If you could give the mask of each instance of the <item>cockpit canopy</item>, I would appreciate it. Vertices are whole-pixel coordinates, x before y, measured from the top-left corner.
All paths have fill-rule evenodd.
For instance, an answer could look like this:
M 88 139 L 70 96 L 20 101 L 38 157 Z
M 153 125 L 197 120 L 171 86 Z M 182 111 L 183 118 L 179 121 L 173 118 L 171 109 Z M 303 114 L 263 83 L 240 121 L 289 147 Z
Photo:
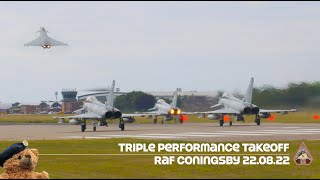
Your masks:
M 222 96 L 222 98 L 229 98 L 234 96 L 228 92 L 225 92 Z
M 98 100 L 97 101 L 96 97 L 92 96 L 90 96 L 86 98 L 85 102 L 94 103 L 96 103 Z
M 156 102 L 159 104 L 164 104 L 166 102 L 162 99 L 160 99 Z

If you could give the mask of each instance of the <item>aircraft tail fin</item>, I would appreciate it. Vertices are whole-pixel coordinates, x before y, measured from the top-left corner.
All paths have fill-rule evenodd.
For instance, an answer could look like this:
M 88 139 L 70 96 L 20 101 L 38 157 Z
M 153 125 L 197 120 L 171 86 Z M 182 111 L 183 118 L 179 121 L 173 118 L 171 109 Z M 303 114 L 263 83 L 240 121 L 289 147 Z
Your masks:
M 174 92 L 174 96 L 172 101 L 171 104 L 172 107 L 175 108 L 177 107 L 178 91 L 178 89 Z
M 44 27 L 40 27 L 40 30 L 36 31 L 36 33 L 38 33 L 42 31 L 47 32 L 45 33 L 49 33 Z
M 108 94 L 106 105 L 110 107 L 113 107 L 114 99 L 114 92 L 115 84 L 115 80 L 113 80 L 111 88 L 109 92 L 109 96 Z
M 250 83 L 245 95 L 244 100 L 245 102 L 251 104 L 252 102 L 252 98 L 253 88 L 254 78 L 252 77 L 250 81 Z

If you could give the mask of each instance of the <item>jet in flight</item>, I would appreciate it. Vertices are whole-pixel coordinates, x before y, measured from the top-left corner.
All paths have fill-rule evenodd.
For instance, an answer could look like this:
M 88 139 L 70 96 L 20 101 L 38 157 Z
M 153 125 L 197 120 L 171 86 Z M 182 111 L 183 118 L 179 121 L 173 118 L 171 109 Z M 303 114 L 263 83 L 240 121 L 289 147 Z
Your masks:
M 96 99 L 96 97 L 92 96 L 87 97 L 87 99 L 85 100 L 82 108 L 75 111 L 73 112 L 79 115 L 60 117 L 53 117 L 56 118 L 61 118 L 60 122 L 63 122 L 65 118 L 66 119 L 70 119 L 68 123 L 75 125 L 80 125 L 81 123 L 81 130 L 83 133 L 86 129 L 86 120 L 90 119 L 93 120 L 93 131 L 96 131 L 96 120 L 100 121 L 99 122 L 99 126 L 108 126 L 106 120 L 119 119 L 120 119 L 119 126 L 119 127 L 123 132 L 125 125 L 124 118 L 131 118 L 137 116 L 143 116 L 140 114 L 122 114 L 120 110 L 114 107 L 113 108 L 114 97 L 114 93 L 115 81 L 113 80 L 111 89 L 107 98 L 107 102 L 104 104 Z
M 210 107 L 212 108 L 217 107 L 221 107 L 223 108 L 217 110 L 204 112 L 197 112 L 195 113 L 200 114 L 200 117 L 205 117 L 203 116 L 208 115 L 208 119 L 213 120 L 220 120 L 220 126 L 223 126 L 224 122 L 224 116 L 228 115 L 233 116 L 231 115 L 235 116 L 235 121 L 244 121 L 244 119 L 243 115 L 255 115 L 255 123 L 260 126 L 260 117 L 263 118 L 267 118 L 271 117 L 271 113 L 279 113 L 286 114 L 289 112 L 295 112 L 296 110 L 297 109 L 283 110 L 273 110 L 261 109 L 257 106 L 253 104 L 252 105 L 252 100 L 253 86 L 254 78 L 251 78 L 251 80 L 248 88 L 246 92 L 245 96 L 242 100 L 235 97 L 232 94 L 228 93 L 224 93 L 221 98 L 219 98 L 218 104 Z M 232 121 L 230 117 L 229 124 L 231 127 L 232 125 Z
M 148 116 L 152 116 L 155 124 L 157 123 L 157 118 L 158 116 L 162 116 L 162 123 L 163 125 L 164 121 L 168 121 L 174 119 L 175 121 L 178 115 L 180 123 L 183 123 L 183 121 L 187 120 L 187 116 L 184 114 L 193 114 L 195 113 L 187 112 L 182 112 L 182 110 L 181 109 L 177 107 L 177 101 L 179 88 L 174 93 L 173 99 L 171 103 L 172 104 L 169 104 L 162 99 L 160 99 L 156 102 L 154 107 L 148 110 L 150 111 L 141 113 L 144 114 Z
M 40 32 L 40 36 L 34 40 L 23 45 L 26 46 L 40 46 L 44 49 L 48 49 L 52 46 L 68 46 L 68 44 L 66 43 L 61 42 L 53 39 L 47 35 L 47 31 L 48 32 L 44 27 L 40 27 L 40 30 L 36 32 Z

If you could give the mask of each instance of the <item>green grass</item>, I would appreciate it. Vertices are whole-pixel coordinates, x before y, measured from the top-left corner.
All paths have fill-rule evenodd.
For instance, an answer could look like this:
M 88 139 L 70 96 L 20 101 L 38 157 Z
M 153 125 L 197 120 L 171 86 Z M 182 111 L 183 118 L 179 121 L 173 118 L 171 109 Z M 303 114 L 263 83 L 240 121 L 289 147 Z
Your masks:
M 320 119 L 318 120 L 314 120 L 312 116 L 316 114 L 320 115 L 320 113 L 315 110 L 310 111 L 306 110 L 308 111 L 289 113 L 285 115 L 283 115 L 279 113 L 274 113 L 275 117 L 275 119 L 271 121 L 272 120 L 265 119 L 261 119 L 262 123 L 319 123 Z M 62 115 L 64 114 L 56 115 L 41 115 L 36 114 L 32 115 L 0 115 L 0 124 L 3 123 L 57 123 L 59 119 L 53 119 L 54 116 L 70 116 L 68 115 Z M 216 120 L 210 120 L 206 118 L 200 118 L 199 119 L 197 115 L 188 115 L 188 119 L 185 123 L 218 123 L 218 121 Z M 142 124 L 153 123 L 153 118 L 149 119 L 145 117 L 136 117 L 136 121 L 134 123 L 138 124 Z M 254 115 L 249 115 L 251 116 L 245 116 L 245 123 L 250 122 L 248 123 L 253 123 L 254 121 Z M 114 120 L 108 122 L 112 123 L 118 123 L 118 120 Z M 158 117 L 158 123 L 161 123 L 162 117 Z M 176 123 L 173 121 L 168 121 L 165 123 Z M 234 116 L 233 119 L 234 121 Z
M 53 115 L 45 114 L 8 114 L 6 115 L 0 115 L 0 123 L 57 123 L 58 121 L 59 120 L 52 118 L 55 116 L 65 116 L 68 114 L 57 114 Z
M 128 142 L 151 143 L 182 142 L 186 141 L 179 141 L 141 140 L 124 138 L 114 139 L 92 140 L 58 140 L 36 141 L 29 141 L 29 147 L 38 149 L 40 153 L 40 157 L 36 170 L 38 173 L 44 170 L 49 173 L 50 178 L 145 178 L 235 178 L 320 178 L 319 165 L 320 154 L 319 149 L 320 145 L 320 141 L 304 141 L 313 157 L 313 162 L 308 166 L 297 166 L 292 160 L 302 141 L 285 141 L 290 143 L 290 165 L 212 165 L 181 165 L 157 166 L 153 164 L 153 156 L 46 156 L 41 154 L 61 154 L 68 153 L 79 154 L 83 153 L 87 154 L 108 153 L 120 153 L 118 143 Z M 2 150 L 14 142 L 0 141 L 0 149 Z M 0 169 L 0 173 L 2 173 L 3 169 Z

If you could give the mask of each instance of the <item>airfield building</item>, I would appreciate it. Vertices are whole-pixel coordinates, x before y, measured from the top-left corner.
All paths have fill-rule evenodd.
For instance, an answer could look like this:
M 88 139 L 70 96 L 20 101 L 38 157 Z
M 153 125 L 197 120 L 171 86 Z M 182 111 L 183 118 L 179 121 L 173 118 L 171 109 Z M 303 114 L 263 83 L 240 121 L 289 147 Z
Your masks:
M 35 114 L 37 109 L 38 104 L 32 103 L 22 103 L 24 104 L 20 104 L 18 107 L 19 110 L 20 108 L 20 113 L 23 114 Z
M 66 114 L 69 113 L 71 113 L 76 110 L 81 108 L 82 104 L 83 104 L 82 102 L 78 102 L 76 97 L 78 92 L 77 93 L 76 89 L 63 89 L 61 93 L 63 98 L 62 101 L 62 112 Z

